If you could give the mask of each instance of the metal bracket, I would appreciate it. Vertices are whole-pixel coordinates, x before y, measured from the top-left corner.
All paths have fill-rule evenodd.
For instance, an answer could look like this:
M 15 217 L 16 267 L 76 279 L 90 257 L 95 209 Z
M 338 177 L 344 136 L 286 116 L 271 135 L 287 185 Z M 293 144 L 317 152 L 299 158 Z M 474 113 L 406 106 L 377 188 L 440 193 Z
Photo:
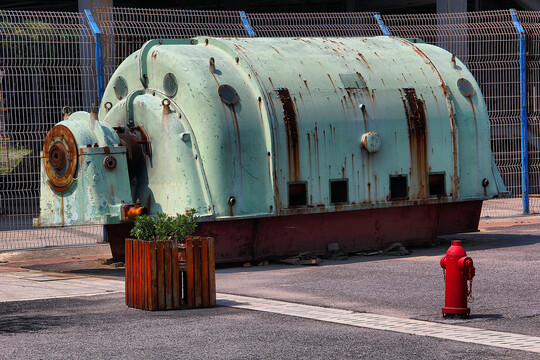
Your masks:
M 524 29 L 520 23 L 517 16 L 517 11 L 514 9 L 510 9 L 510 13 L 515 27 L 519 35 L 519 53 L 520 75 L 520 104 L 521 110 L 520 114 L 521 122 L 521 155 L 522 177 L 522 188 L 523 214 L 529 214 L 529 180 L 528 157 L 528 131 L 527 127 L 528 123 L 527 112 L 527 75 L 526 52 L 526 34 Z
M 94 19 L 92 14 L 90 10 L 86 9 L 84 11 L 86 15 L 88 21 L 95 38 L 96 68 L 97 77 L 98 95 L 98 100 L 100 104 L 101 102 L 104 91 L 104 74 L 103 53 L 102 34 L 97 24 Z
M 384 35 L 389 36 L 391 36 L 391 33 L 385 24 L 380 14 L 377 13 L 373 15 L 376 19 Z
M 253 37 L 256 36 L 256 35 L 253 29 L 250 24 L 249 20 L 245 12 L 246 11 L 239 11 L 239 13 L 245 29 L 248 35 Z

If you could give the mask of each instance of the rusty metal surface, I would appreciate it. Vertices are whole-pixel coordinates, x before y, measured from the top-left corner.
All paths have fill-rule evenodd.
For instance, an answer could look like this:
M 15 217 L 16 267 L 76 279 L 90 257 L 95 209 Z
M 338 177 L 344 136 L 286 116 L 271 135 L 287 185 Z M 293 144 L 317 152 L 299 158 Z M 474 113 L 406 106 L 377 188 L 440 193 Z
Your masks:
M 407 120 L 409 143 L 409 148 L 411 168 L 410 173 L 411 179 L 417 179 L 417 194 L 411 194 L 413 198 L 424 199 L 428 197 L 428 187 L 426 183 L 428 170 L 427 121 L 423 101 L 417 98 L 416 92 L 414 88 L 403 89 L 403 102 Z
M 202 214 L 202 221 L 277 215 L 310 214 L 416 204 L 433 204 L 474 199 L 481 200 L 497 196 L 504 188 L 497 172 L 492 169 L 486 108 L 476 81 L 459 60 L 440 48 L 389 37 L 368 38 L 199 39 L 151 41 L 124 62 L 113 77 L 122 75 L 132 93 L 120 101 L 110 88 L 103 97 L 112 106 L 100 109 L 100 119 L 116 126 L 143 126 L 155 150 L 140 168 L 133 194 L 153 214 L 160 211 L 172 214 L 193 206 Z M 391 176 L 406 176 L 408 196 L 391 200 L 390 181 Z M 344 180 L 347 203 L 331 203 L 330 181 Z M 178 80 L 178 93 L 168 98 L 163 83 L 171 74 Z M 378 134 L 376 151 L 369 151 L 362 143 L 362 135 Z M 464 97 L 457 87 L 465 81 L 471 83 L 472 93 Z M 430 179 L 437 179 L 439 190 L 430 194 Z M 481 185 L 483 178 L 490 180 L 487 188 Z M 145 78 L 142 83 L 140 67 Z
M 289 181 L 300 181 L 299 137 L 298 132 L 297 116 L 294 107 L 289 90 L 285 88 L 276 90 L 282 105 L 283 111 L 283 121 L 286 131 L 288 162 Z
M 123 205 L 133 204 L 130 188 L 126 158 L 126 148 L 120 145 L 120 141 L 115 131 L 110 125 L 98 122 L 96 113 L 76 112 L 50 130 L 46 138 L 43 149 L 40 207 L 39 217 L 34 220 L 34 227 L 119 223 L 124 220 Z M 143 212 L 145 208 L 140 208 L 139 212 Z
M 44 140 L 42 157 L 46 174 L 48 178 L 48 183 L 55 191 L 62 192 L 68 189 L 72 183 L 77 170 L 78 159 L 77 144 L 73 135 L 69 129 L 61 124 L 53 128 L 47 135 Z

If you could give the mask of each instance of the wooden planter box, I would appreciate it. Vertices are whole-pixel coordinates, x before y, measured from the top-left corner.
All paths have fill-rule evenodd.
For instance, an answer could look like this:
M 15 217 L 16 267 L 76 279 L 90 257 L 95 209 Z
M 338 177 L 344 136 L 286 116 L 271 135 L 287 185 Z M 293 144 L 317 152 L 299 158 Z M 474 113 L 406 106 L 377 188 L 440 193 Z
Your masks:
M 148 310 L 165 310 L 200 307 L 205 306 L 215 306 L 215 264 L 213 238 L 192 237 L 187 239 L 185 244 L 179 244 L 176 240 L 162 241 L 146 241 L 131 239 L 125 239 L 126 299 L 126 306 Z
M 183 298 L 187 307 L 191 308 L 215 306 L 216 302 L 215 277 L 215 262 L 214 239 L 210 237 L 187 237 L 185 244 L 180 244 L 178 254 L 180 262 L 180 268 Z

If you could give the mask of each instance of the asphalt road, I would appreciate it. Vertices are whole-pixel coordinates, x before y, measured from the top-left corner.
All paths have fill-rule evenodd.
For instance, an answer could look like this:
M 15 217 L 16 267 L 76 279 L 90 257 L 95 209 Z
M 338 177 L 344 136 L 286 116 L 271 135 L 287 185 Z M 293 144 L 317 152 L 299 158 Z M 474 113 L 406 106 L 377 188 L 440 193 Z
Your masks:
M 221 359 L 468 359 L 539 359 L 540 355 L 534 353 L 349 326 L 270 313 L 221 307 L 211 309 L 155 312 L 149 312 L 126 308 L 123 293 L 99 296 L 0 303 L 0 355 L 1 359 L 158 358 Z M 319 267 L 301 267 L 276 264 L 252 268 L 233 267 L 217 269 L 217 292 L 250 296 L 438 322 L 536 336 L 540 336 L 540 259 L 540 226 L 536 224 L 520 224 L 519 219 L 512 223 L 494 222 L 477 233 L 441 238 L 438 244 L 428 248 L 414 249 L 411 255 L 402 257 L 352 257 L 345 261 L 326 261 Z M 476 275 L 473 284 L 474 302 L 470 304 L 472 315 L 468 320 L 443 320 L 441 314 L 444 298 L 443 276 L 438 260 L 446 251 L 450 239 L 461 239 L 468 254 L 475 261 Z M 55 267 L 60 271 L 122 279 L 123 270 L 93 267 L 76 268 L 71 262 L 64 270 Z
M 327 261 L 320 267 L 293 267 L 285 265 L 276 265 L 244 269 L 223 269 L 217 275 L 217 287 L 220 292 L 360 311 L 432 321 L 442 321 L 441 308 L 444 304 L 444 288 L 443 275 L 439 261 L 448 248 L 451 239 L 461 239 L 468 256 L 473 258 L 476 269 L 476 275 L 473 281 L 473 292 L 474 302 L 470 303 L 472 317 L 466 320 L 444 320 L 445 323 L 464 324 L 469 326 L 536 336 L 540 335 L 540 224 L 500 226 L 495 222 L 492 226 L 476 233 L 456 235 L 440 238 L 439 243 L 429 248 L 412 249 L 412 255 L 400 257 L 353 257 L 346 261 Z
M 0 359 L 151 359 L 172 358 L 203 359 L 472 359 L 538 359 L 538 354 L 410 335 L 332 324 L 280 315 L 221 307 L 211 309 L 161 312 L 147 312 L 124 307 L 122 294 L 81 298 L 43 300 L 0 304 Z

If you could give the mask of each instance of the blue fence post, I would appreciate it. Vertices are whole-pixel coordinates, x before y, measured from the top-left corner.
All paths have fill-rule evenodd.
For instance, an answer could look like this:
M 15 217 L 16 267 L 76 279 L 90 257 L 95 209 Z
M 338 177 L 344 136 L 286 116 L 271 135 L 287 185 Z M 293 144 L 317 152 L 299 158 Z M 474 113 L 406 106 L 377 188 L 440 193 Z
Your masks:
M 519 52 L 520 74 L 520 94 L 521 116 L 521 154 L 522 176 L 522 188 L 523 214 L 529 214 L 529 180 L 528 157 L 528 135 L 527 102 L 527 82 L 526 47 L 526 34 L 517 17 L 517 13 L 515 9 L 510 9 L 512 20 L 516 29 L 519 34 Z
M 97 78 L 98 96 L 98 107 L 101 102 L 104 91 L 104 75 L 103 52 L 102 35 L 100 30 L 92 15 L 91 11 L 87 9 L 84 10 L 92 31 L 95 37 L 95 45 L 96 67 Z
M 384 35 L 391 36 L 391 33 L 385 24 L 380 14 L 379 13 L 375 13 L 374 16 L 376 19 Z
M 248 35 L 253 37 L 257 35 L 255 33 L 249 22 L 249 20 L 245 12 L 243 11 L 239 11 L 239 13 L 245 29 Z

